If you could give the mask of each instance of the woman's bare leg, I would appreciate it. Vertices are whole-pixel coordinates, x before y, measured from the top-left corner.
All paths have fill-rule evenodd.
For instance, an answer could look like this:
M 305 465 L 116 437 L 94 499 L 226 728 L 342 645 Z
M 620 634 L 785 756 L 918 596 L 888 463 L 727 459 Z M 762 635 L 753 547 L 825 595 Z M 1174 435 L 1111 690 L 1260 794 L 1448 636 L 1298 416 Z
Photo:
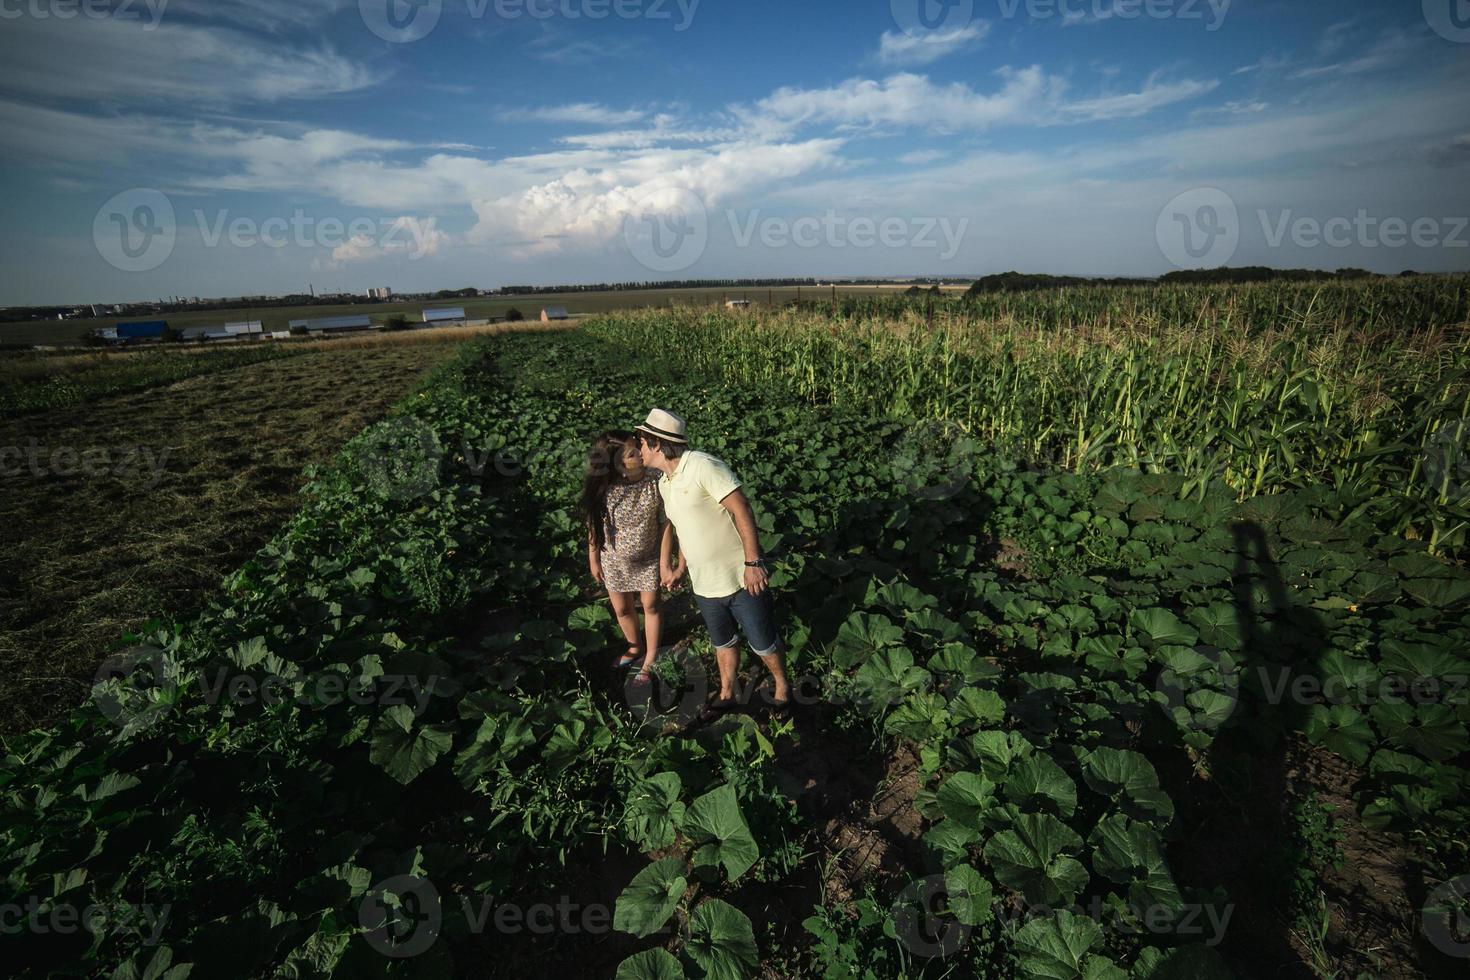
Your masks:
M 641 641 L 636 600 L 638 593 L 609 591 L 609 597 L 615 617 L 631 650 L 640 650 L 643 645 Z
M 652 667 L 661 641 L 661 612 L 660 597 L 657 590 L 640 592 L 640 598 L 644 615 L 644 626 L 646 637 L 646 647 L 644 667 Z

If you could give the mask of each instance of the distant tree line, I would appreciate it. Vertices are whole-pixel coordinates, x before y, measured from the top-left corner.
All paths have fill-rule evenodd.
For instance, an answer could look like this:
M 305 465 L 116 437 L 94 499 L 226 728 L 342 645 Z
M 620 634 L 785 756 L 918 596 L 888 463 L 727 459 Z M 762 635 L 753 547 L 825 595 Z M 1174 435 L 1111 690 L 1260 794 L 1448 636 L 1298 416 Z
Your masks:
M 540 286 L 512 285 L 503 286 L 499 291 L 501 295 L 527 295 L 557 293 L 640 291 L 705 288 L 739 288 L 789 286 L 817 286 L 821 284 L 818 280 L 810 278 L 788 278 L 784 279 L 723 279 L 591 284 Z
M 1187 270 L 1167 273 L 1160 278 L 1160 282 L 1172 284 L 1249 283 L 1281 281 L 1305 282 L 1381 278 L 1378 274 L 1360 268 L 1343 268 L 1335 271 L 1296 269 L 1275 269 L 1258 266 L 1249 267 Z M 1412 277 L 1419 274 L 1411 270 L 1405 270 L 1399 277 Z
M 1091 286 L 1133 286 L 1158 284 L 1177 284 L 1258 283 L 1279 281 L 1298 282 L 1352 280 L 1382 277 L 1365 269 L 1345 268 L 1334 271 L 1297 269 L 1275 269 L 1257 266 L 1248 267 L 1188 270 L 1167 273 L 1156 280 L 1118 277 L 1108 278 L 1090 278 L 1041 274 L 1022 274 L 1014 271 L 982 277 L 973 283 L 968 292 L 976 294 Z M 1400 278 L 1417 276 L 1416 272 L 1409 270 L 1399 274 Z
M 1015 291 L 1026 291 L 1078 286 L 1133 285 L 1148 285 L 1152 280 L 1121 278 L 1086 278 L 1040 274 L 1023 274 L 1014 271 L 983 277 L 975 281 L 968 292 L 975 294 Z

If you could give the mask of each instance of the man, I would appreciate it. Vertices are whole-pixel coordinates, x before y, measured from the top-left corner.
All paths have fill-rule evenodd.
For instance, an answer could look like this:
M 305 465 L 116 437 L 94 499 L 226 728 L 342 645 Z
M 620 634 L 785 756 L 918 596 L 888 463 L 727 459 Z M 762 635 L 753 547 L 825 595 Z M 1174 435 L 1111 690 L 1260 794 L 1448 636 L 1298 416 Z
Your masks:
M 790 689 L 776 626 L 766 564 L 762 556 L 753 512 L 739 481 L 722 460 L 689 449 L 686 421 L 670 412 L 654 408 L 643 425 L 636 426 L 644 465 L 664 474 L 658 484 L 668 521 L 661 543 L 661 580 L 665 588 L 673 588 L 687 574 L 715 648 L 720 677 L 719 696 L 700 711 L 700 720 L 708 722 L 735 705 L 734 684 L 739 662 L 737 626 L 773 677 L 772 716 L 783 719 L 790 716 Z M 672 561 L 676 534 L 679 554 L 677 567 Z

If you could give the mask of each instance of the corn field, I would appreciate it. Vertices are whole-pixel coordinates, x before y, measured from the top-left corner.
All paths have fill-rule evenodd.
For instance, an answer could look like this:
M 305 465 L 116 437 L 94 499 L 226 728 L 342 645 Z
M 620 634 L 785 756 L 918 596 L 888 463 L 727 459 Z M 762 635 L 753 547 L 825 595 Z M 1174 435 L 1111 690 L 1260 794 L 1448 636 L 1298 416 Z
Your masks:
M 1470 279 L 1424 277 L 1356 283 L 1077 288 L 956 298 L 886 297 L 740 314 L 681 309 L 607 315 L 587 328 L 608 342 L 641 350 L 678 350 L 688 363 L 725 383 L 753 385 L 780 380 L 812 404 L 837 404 L 909 418 L 941 419 L 996 449 L 1039 464 L 1073 470 L 1117 466 L 1186 475 L 1186 495 L 1220 479 L 1242 498 L 1302 487 L 1335 495 L 1343 513 L 1370 512 L 1391 532 L 1425 538 L 1441 553 L 1462 550 L 1470 523 L 1470 374 Z

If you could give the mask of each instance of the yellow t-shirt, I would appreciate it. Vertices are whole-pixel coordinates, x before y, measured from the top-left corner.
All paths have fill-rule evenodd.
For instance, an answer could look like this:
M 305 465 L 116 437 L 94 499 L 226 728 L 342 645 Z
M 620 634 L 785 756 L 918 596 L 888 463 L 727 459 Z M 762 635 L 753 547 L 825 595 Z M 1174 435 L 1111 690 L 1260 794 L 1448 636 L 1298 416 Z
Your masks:
M 745 551 L 733 518 L 720 502 L 742 485 L 723 461 L 704 453 L 689 450 L 681 456 L 675 470 L 658 481 L 666 516 L 674 526 L 680 551 L 686 559 L 694 594 L 707 598 L 723 598 L 744 589 Z

